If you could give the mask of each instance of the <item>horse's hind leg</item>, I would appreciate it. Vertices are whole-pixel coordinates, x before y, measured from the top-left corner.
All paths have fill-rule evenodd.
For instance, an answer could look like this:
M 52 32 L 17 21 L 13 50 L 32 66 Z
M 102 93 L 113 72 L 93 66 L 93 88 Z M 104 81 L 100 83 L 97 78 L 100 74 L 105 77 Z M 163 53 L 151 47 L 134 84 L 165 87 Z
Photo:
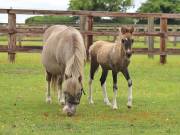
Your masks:
M 99 64 L 95 61 L 92 59 L 91 58 L 90 72 L 89 85 L 89 94 L 88 101 L 89 99 L 89 104 L 93 104 L 94 103 L 93 98 L 93 94 L 92 96 L 93 91 L 92 86 L 92 82 L 94 78 L 94 75 L 96 71 L 98 68 Z
M 105 82 L 107 77 L 108 71 L 108 70 L 102 68 L 102 74 L 100 80 L 103 94 L 104 98 L 104 103 L 107 105 L 111 105 L 111 103 L 109 101 L 106 89 L 106 82 Z
M 113 93 L 114 91 L 113 101 L 112 105 L 113 109 L 117 109 L 118 108 L 117 105 L 116 96 L 117 98 L 117 88 L 118 90 L 117 83 L 117 72 L 112 71 L 113 81 Z
M 129 75 L 128 69 L 126 69 L 128 68 L 124 69 L 122 73 L 123 73 L 124 76 L 128 82 L 128 89 L 129 87 L 128 92 L 128 98 L 127 107 L 130 108 L 132 107 L 132 81 Z
M 52 76 L 53 75 L 48 72 L 46 72 L 46 78 L 47 84 L 46 97 L 46 101 L 47 103 L 51 103 L 51 98 L 50 91 L 50 87 Z
M 63 77 L 61 76 L 59 76 L 58 81 L 58 100 L 59 104 L 64 105 L 65 103 L 65 99 L 64 94 L 62 88 Z

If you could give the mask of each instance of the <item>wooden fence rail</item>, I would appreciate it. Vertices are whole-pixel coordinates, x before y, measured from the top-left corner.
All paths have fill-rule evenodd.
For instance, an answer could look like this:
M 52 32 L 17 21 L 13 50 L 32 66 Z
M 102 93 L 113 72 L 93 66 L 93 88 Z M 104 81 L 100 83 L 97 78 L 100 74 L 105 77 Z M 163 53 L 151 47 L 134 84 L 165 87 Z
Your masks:
M 0 14 L 8 14 L 8 27 L 0 27 L 0 33 L 5 33 L 9 35 L 8 44 L 8 46 L 0 45 L 0 52 L 8 52 L 10 62 L 14 62 L 15 58 L 15 53 L 18 52 L 39 52 L 42 50 L 42 46 L 16 46 L 16 35 L 22 35 L 20 34 L 27 35 L 42 35 L 42 34 L 45 30 L 45 28 L 20 28 L 16 27 L 16 15 L 19 14 L 43 15 L 58 15 L 79 16 L 83 16 L 87 18 L 87 29 L 85 29 L 85 30 L 81 28 L 81 33 L 85 36 L 87 37 L 87 44 L 88 48 L 93 42 L 93 36 L 100 36 L 107 35 L 116 36 L 118 33 L 114 31 L 110 32 L 104 31 L 93 31 L 93 17 L 99 16 L 100 17 L 122 17 L 143 18 L 160 18 L 160 32 L 149 31 L 147 32 L 135 32 L 134 35 L 137 36 L 156 36 L 160 37 L 160 49 L 153 49 L 149 50 L 146 48 L 134 48 L 134 52 L 140 54 L 159 54 L 160 56 L 160 61 L 162 64 L 166 63 L 166 55 L 169 54 L 180 54 L 180 49 L 166 49 L 166 40 L 167 36 L 180 36 L 180 32 L 168 32 L 168 28 L 167 19 L 171 18 L 176 19 L 180 19 L 180 14 L 174 14 L 152 13 L 125 13 L 115 12 L 93 11 L 66 11 L 44 10 L 39 10 L 19 9 L 0 9 Z M 80 25 L 82 24 L 81 22 Z

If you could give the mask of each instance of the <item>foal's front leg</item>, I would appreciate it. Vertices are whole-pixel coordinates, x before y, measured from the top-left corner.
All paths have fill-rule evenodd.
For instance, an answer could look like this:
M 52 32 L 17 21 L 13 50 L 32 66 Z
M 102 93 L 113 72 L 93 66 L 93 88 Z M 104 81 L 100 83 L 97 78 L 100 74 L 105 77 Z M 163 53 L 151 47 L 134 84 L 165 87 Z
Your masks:
M 117 88 L 118 90 L 117 83 L 117 72 L 112 71 L 113 81 L 113 93 L 114 91 L 113 101 L 112 105 L 113 109 L 117 109 L 118 108 L 117 105 L 116 96 L 117 98 Z
M 103 94 L 104 98 L 104 103 L 107 105 L 111 106 L 111 103 L 109 101 L 106 89 L 106 82 L 105 82 L 107 77 L 108 71 L 109 70 L 103 69 L 102 70 L 102 74 L 100 80 Z
M 122 71 L 122 72 L 124 76 L 128 82 L 128 98 L 127 107 L 130 108 L 132 107 L 132 81 L 129 75 L 128 69 L 126 67 L 126 69 Z
M 92 57 L 91 59 L 90 70 L 89 86 L 89 97 L 88 95 L 89 104 L 94 104 L 93 97 L 92 81 L 93 81 L 95 73 L 97 70 L 99 65 L 96 61 L 96 59 L 95 61 Z

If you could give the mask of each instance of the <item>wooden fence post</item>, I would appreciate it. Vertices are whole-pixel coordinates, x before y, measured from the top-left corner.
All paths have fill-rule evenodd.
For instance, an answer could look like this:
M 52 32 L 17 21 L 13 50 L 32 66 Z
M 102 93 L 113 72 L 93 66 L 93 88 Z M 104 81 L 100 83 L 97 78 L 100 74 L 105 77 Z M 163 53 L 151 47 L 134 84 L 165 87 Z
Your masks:
M 14 63 L 15 61 L 15 55 L 16 41 L 16 14 L 8 13 L 8 28 L 9 32 L 8 47 L 9 51 L 8 52 L 8 59 L 10 63 Z
M 165 64 L 166 62 L 166 51 L 165 53 L 166 49 L 166 44 L 167 30 L 167 18 L 160 18 L 160 30 L 163 34 L 160 38 L 160 62 L 161 64 Z
M 93 29 L 93 16 L 88 16 L 87 20 L 87 24 L 88 25 L 87 28 L 88 26 L 87 30 L 89 31 L 92 31 Z M 88 52 L 90 45 L 92 45 L 93 41 L 93 35 L 87 35 L 87 56 L 89 56 L 89 50 Z
M 148 36 L 147 40 L 148 44 L 148 51 L 153 51 L 154 47 L 154 37 L 152 36 Z M 148 32 L 153 32 L 154 30 L 154 17 L 149 17 L 148 20 Z M 148 57 L 151 58 L 153 58 L 153 54 L 149 53 L 148 52 Z
M 176 44 L 177 40 L 177 36 L 174 36 L 173 39 L 173 46 L 176 46 L 177 42 Z M 173 32 L 176 32 L 177 30 L 175 26 L 173 29 Z
M 80 16 L 80 31 L 85 31 L 86 29 L 86 24 L 87 26 L 86 21 L 86 16 Z M 83 33 L 82 37 L 83 36 L 85 46 L 87 49 L 86 37 Z

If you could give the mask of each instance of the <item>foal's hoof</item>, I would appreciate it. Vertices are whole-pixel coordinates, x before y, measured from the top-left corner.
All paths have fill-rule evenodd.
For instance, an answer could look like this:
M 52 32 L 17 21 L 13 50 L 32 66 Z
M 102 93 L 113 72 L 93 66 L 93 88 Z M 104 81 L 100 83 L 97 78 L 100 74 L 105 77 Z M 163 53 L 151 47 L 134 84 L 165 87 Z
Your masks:
M 132 105 L 128 104 L 127 105 L 127 106 L 130 110 L 132 107 Z
M 89 104 L 94 104 L 94 101 L 89 101 Z
M 132 103 L 127 103 L 127 106 L 129 109 L 132 108 Z
M 89 104 L 94 104 L 94 102 L 92 98 L 88 97 Z
M 94 104 L 94 101 L 93 100 L 89 100 L 89 104 Z
M 116 106 L 111 107 L 114 109 L 112 110 L 117 110 L 119 108 Z
M 107 106 L 111 106 L 113 105 L 109 102 L 105 102 L 105 103 Z

